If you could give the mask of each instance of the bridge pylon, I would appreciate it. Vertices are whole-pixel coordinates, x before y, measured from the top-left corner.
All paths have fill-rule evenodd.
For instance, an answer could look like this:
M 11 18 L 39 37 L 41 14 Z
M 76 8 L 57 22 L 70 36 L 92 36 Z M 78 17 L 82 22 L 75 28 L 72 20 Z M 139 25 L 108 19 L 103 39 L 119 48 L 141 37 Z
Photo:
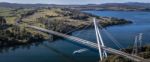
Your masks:
M 95 30 L 96 36 L 98 47 L 100 58 L 101 62 L 104 58 L 107 58 L 107 54 L 106 51 L 101 48 L 104 47 L 105 47 L 101 34 L 97 25 L 96 20 L 94 17 L 93 19 Z

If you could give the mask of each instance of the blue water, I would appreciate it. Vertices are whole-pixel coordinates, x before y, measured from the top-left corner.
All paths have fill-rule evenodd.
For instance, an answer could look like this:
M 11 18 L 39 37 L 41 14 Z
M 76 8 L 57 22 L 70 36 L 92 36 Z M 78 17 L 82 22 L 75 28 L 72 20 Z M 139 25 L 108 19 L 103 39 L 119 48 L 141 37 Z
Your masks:
M 70 41 L 62 39 L 59 39 L 54 42 L 48 41 L 46 41 L 37 45 L 32 45 L 24 47 L 20 46 L 21 47 L 9 48 L 5 49 L 3 53 L 0 53 L 0 58 L 1 62 L 98 62 L 99 60 L 98 52 L 92 51 L 94 50 L 89 50 L 85 52 L 78 54 L 73 54 L 74 51 L 86 47 L 83 47 L 79 45 L 77 45 L 70 43 Z M 122 18 L 133 21 L 133 24 L 125 25 L 121 25 L 113 26 L 105 28 L 111 35 L 112 36 L 124 47 L 128 47 L 133 45 L 135 35 L 136 35 L 139 33 L 144 33 L 143 38 L 143 45 L 146 44 L 150 44 L 150 12 L 134 12 L 116 11 L 85 11 L 83 12 L 89 13 L 100 16 L 104 16 L 113 17 Z M 94 29 L 82 29 L 84 30 L 77 31 L 71 34 L 74 36 L 75 36 L 91 41 L 95 42 L 96 40 L 95 33 Z M 108 37 L 104 32 L 105 31 L 102 31 L 102 35 L 105 45 L 110 47 L 118 49 L 118 48 Z
M 125 47 L 128 47 L 133 45 L 134 39 L 135 36 L 139 34 L 137 33 L 143 33 L 143 45 L 148 44 L 150 43 L 150 37 L 149 39 L 150 35 L 150 12 L 145 12 L 131 11 L 133 12 L 129 11 L 85 11 L 83 12 L 94 14 L 94 15 L 111 17 L 121 18 L 129 20 L 133 22 L 133 24 L 126 25 L 112 26 L 105 29 L 120 43 Z M 114 47 L 111 43 L 113 42 L 109 42 L 112 40 L 108 40 L 107 36 L 104 33 L 103 35 L 104 39 L 107 46 Z

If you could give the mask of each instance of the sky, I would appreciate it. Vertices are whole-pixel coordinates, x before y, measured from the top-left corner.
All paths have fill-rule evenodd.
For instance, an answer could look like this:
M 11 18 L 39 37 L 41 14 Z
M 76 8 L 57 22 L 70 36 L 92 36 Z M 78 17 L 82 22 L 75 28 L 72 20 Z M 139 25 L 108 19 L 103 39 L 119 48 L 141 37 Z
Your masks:
M 30 4 L 42 3 L 43 4 L 96 4 L 109 3 L 118 3 L 131 2 L 139 2 L 150 3 L 150 0 L 0 0 L 0 2 L 6 2 L 13 3 L 17 3 Z

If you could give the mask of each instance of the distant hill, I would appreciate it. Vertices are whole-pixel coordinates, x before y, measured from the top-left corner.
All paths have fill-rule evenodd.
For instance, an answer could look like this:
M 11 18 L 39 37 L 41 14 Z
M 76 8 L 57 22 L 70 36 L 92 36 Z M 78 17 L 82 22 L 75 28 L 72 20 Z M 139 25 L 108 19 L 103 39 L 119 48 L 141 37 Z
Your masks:
M 1 2 L 0 5 L 0 7 L 6 7 L 15 8 L 24 7 L 28 8 L 33 7 L 42 7 L 53 6 L 53 4 L 48 5 L 50 4 L 23 4 L 13 3 Z
M 130 2 L 126 3 L 111 3 L 101 4 L 101 6 L 105 6 L 109 7 L 109 6 L 113 7 L 114 6 L 115 7 L 120 6 L 124 6 L 129 7 L 127 6 L 134 7 L 141 7 L 150 8 L 150 3 L 145 3 L 133 2 Z
M 150 3 L 144 3 L 134 2 L 130 2 L 128 3 L 124 3 L 131 6 L 138 6 L 143 7 L 150 8 Z
M 139 10 L 142 11 L 150 11 L 150 3 L 146 3 L 132 2 L 129 2 L 125 3 L 108 3 L 96 5 L 92 5 L 90 4 L 86 6 L 80 7 L 78 8 L 81 10 L 89 10 L 87 9 L 92 10 L 90 9 L 99 10 L 118 10 L 131 11 Z
M 24 8 L 30 8 L 45 7 L 53 7 L 66 8 L 70 8 L 80 10 L 146 10 L 150 11 L 150 3 L 143 3 L 135 2 L 121 3 L 112 3 L 98 4 L 94 4 L 80 5 L 63 5 L 49 4 L 25 4 L 11 3 L 1 2 L 0 5 L 0 7 L 6 7 L 17 8 L 21 8 L 19 7 Z

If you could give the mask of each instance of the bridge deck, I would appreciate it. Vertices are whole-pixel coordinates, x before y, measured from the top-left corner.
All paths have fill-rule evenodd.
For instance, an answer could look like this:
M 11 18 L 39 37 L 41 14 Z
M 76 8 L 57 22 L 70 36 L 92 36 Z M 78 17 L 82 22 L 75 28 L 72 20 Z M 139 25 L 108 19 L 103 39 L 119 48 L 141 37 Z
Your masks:
M 34 26 L 27 25 L 29 26 L 26 27 L 31 28 L 41 31 L 45 32 L 58 36 L 65 38 L 69 40 L 73 40 L 73 42 L 77 42 L 76 43 L 84 45 L 88 47 L 93 48 L 98 50 L 98 48 L 97 43 L 96 43 L 89 41 L 76 37 L 64 34 L 50 30 L 45 29 Z M 102 47 L 101 45 L 102 49 L 103 49 L 110 53 L 116 54 L 121 56 L 124 57 L 125 57 L 138 62 L 150 62 L 150 61 L 148 61 L 138 56 L 132 55 L 129 54 L 115 49 L 107 47 Z

